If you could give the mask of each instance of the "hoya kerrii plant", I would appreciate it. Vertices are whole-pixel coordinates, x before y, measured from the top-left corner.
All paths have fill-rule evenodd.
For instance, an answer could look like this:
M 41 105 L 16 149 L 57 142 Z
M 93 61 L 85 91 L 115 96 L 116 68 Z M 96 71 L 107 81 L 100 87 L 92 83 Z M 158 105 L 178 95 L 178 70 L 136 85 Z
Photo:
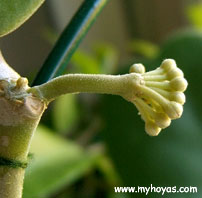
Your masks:
M 58 76 L 60 70 L 64 68 L 80 41 L 87 31 L 97 15 L 107 1 L 105 0 L 93 0 L 84 2 L 79 11 L 80 19 L 75 17 L 60 38 L 48 59 L 37 77 L 34 86 L 29 86 L 27 79 L 21 76 L 8 65 L 1 54 L 0 57 L 0 153 L 0 198 L 22 198 L 23 181 L 25 170 L 28 164 L 29 149 L 34 132 L 38 125 L 41 117 L 43 113 L 50 103 L 58 97 L 64 94 L 72 94 L 84 92 L 89 93 L 111 94 L 121 96 L 126 100 L 133 103 L 137 108 L 141 116 L 145 123 L 145 131 L 151 136 L 157 136 L 161 130 L 169 126 L 172 119 L 176 119 L 181 117 L 185 100 L 184 92 L 187 87 L 187 82 L 184 77 L 183 73 L 177 66 L 174 60 L 170 59 L 165 59 L 158 68 L 152 71 L 145 72 L 145 67 L 141 64 L 135 64 L 130 67 L 128 74 L 120 75 L 90 74 L 70 74 Z M 0 35 L 3 36 L 13 31 L 27 20 L 43 2 L 44 0 L 31 1 L 17 0 L 8 2 L 0 0 L 0 9 L 1 15 L 0 22 L 1 28 Z M 65 42 L 66 48 L 61 50 L 58 61 L 52 61 L 59 51 L 57 47 L 61 45 L 61 42 Z M 71 34 L 72 39 L 67 36 L 67 32 Z M 44 71 L 48 73 L 50 75 L 44 75 Z M 75 32 L 75 23 L 77 25 Z

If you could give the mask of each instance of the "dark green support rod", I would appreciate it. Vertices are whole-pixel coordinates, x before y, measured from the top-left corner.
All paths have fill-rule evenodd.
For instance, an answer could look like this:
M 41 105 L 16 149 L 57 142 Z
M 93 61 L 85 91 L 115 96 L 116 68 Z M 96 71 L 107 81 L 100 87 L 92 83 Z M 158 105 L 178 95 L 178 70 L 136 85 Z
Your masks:
M 109 0 L 84 0 L 83 4 L 81 6 L 77 12 L 74 16 L 69 24 L 63 32 L 43 65 L 32 85 L 34 86 L 37 85 L 44 83 L 48 81 L 54 77 L 61 75 L 65 69 L 73 54 L 79 45 L 82 39 L 86 34 L 98 15 L 104 6 L 108 1 Z

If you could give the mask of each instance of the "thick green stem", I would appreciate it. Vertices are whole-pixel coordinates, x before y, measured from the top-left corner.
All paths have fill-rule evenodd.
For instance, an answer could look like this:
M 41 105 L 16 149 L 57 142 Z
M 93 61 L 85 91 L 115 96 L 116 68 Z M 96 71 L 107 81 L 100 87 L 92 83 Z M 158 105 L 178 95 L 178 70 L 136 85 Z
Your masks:
M 56 78 L 44 84 L 37 86 L 33 87 L 29 90 L 27 91 L 32 93 L 37 97 L 38 97 L 43 100 L 50 101 L 61 95 L 69 93 L 78 93 L 82 92 L 91 93 L 96 93 L 109 94 L 118 95 L 122 96 L 127 99 L 129 96 L 134 95 L 138 88 L 137 89 L 130 89 L 132 85 L 135 88 L 135 85 L 138 84 L 141 79 L 139 75 L 135 74 L 117 75 L 112 75 L 78 74 L 67 74 L 69 75 L 64 75 Z M 129 90 L 133 90 L 131 92 L 127 91 Z
M 8 79 L 0 81 L 0 107 L 1 111 L 0 116 L 0 198 L 22 198 L 22 193 L 24 174 L 30 145 L 33 134 L 37 126 L 41 116 L 44 110 L 45 104 L 38 99 L 34 97 L 26 92 L 26 79 L 20 78 L 16 81 L 12 79 L 8 80 Z
M 21 168 L 15 168 L 15 169 L 8 167 L 0 167 L 0 197 L 3 198 L 21 198 L 22 196 L 22 189 L 23 185 L 24 175 L 25 170 Z
M 7 159 L 14 162 L 17 161 L 22 163 L 26 163 L 27 161 L 27 157 L 30 144 L 31 138 L 35 129 L 38 124 L 38 119 L 36 120 L 28 120 L 24 122 L 19 125 L 13 126 L 4 126 L 1 122 L 0 129 L 0 157 L 3 158 Z M 9 166 L 5 165 L 6 166 L 0 166 L 0 197 L 3 198 L 21 198 L 22 196 L 22 191 L 24 176 L 25 169 L 22 167 Z

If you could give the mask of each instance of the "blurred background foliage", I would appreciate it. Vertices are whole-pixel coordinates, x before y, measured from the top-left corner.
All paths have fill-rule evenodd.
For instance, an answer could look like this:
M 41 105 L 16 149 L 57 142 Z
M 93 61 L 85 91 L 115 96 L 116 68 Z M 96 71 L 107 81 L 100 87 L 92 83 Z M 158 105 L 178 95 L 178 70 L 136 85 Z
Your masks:
M 202 81 L 201 75 L 202 71 L 202 1 L 188 1 L 133 0 L 111 0 L 93 28 L 82 45 L 76 52 L 67 68 L 66 73 L 100 73 L 113 74 L 128 73 L 129 66 L 133 63 L 141 62 L 145 64 L 147 70 L 157 68 L 164 58 L 174 58 L 179 66 L 184 72 L 189 84 L 188 90 L 186 91 L 187 101 L 184 107 L 184 113 L 181 119 L 172 122 L 170 127 L 162 131 L 158 137 L 149 137 L 144 130 L 144 124 L 133 105 L 116 96 L 103 96 L 92 94 L 69 95 L 63 96 L 56 100 L 46 112 L 35 135 L 31 148 L 33 155 L 26 173 L 23 198 L 116 198 L 145 197 L 145 194 L 114 194 L 114 186 L 161 186 L 198 186 L 198 194 L 165 194 L 163 197 L 195 198 L 202 197 L 202 128 L 201 121 L 202 109 L 202 91 L 200 85 Z M 40 66 L 52 45 L 57 38 L 66 21 L 62 21 L 70 13 L 62 12 L 65 7 L 61 2 L 56 6 L 54 0 L 44 5 L 40 11 L 24 27 L 1 41 L 1 45 L 7 59 L 10 63 L 25 75 L 29 75 L 31 80 L 37 70 L 36 65 Z M 67 8 L 72 14 L 78 7 L 80 2 L 70 1 Z M 148 197 L 162 197 L 159 193 L 150 193 Z M 25 44 L 19 38 L 21 34 L 26 36 L 22 38 L 29 43 Z M 24 48 L 30 51 L 26 57 Z M 38 33 L 34 29 L 39 26 Z M 43 16 L 48 16 L 49 20 Z M 19 57 L 24 57 L 21 61 Z

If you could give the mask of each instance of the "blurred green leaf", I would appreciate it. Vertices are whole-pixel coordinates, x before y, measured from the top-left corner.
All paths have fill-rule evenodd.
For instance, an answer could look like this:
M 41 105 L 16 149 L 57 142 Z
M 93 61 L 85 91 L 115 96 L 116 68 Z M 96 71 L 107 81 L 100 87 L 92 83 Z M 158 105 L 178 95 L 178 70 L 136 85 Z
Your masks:
M 104 43 L 100 44 L 96 44 L 93 48 L 93 53 L 91 54 L 89 54 L 81 50 L 77 50 L 73 56 L 71 62 L 74 66 L 76 68 L 76 72 L 87 73 L 92 73 L 96 74 L 103 73 L 113 73 L 116 68 L 118 60 L 118 53 L 116 49 L 112 46 L 108 44 L 102 44 Z
M 107 155 L 103 155 L 100 159 L 97 164 L 97 166 L 99 169 L 103 174 L 106 179 L 106 180 L 112 187 L 113 189 L 113 186 L 117 186 L 121 184 L 121 181 L 118 175 L 118 173 L 117 173 L 111 160 Z
M 193 4 L 189 5 L 186 9 L 186 14 L 189 20 L 194 27 L 197 28 L 201 29 L 202 27 L 202 4 Z
M 95 55 L 98 60 L 98 61 L 100 64 L 101 73 L 109 74 L 114 73 L 114 72 L 116 69 L 118 61 L 118 53 L 117 49 L 109 44 L 99 43 L 94 46 Z
M 73 124 L 77 123 L 78 117 L 79 116 L 77 103 L 76 100 L 76 95 L 72 94 L 67 94 L 60 97 L 56 100 L 54 102 L 53 111 L 52 109 L 53 123 L 54 127 L 56 131 L 64 133 L 68 133 L 69 129 L 70 129 L 75 125 Z
M 139 39 L 134 39 L 136 40 L 131 41 L 129 45 L 130 52 L 131 50 L 133 53 L 137 53 L 137 54 L 141 55 L 146 58 L 154 58 L 158 55 L 159 49 L 159 47 L 153 43 L 151 42 Z
M 45 0 L 8 0 L 10 1 L 4 0 L 0 0 L 0 36 L 3 36 L 13 31 L 25 22 L 41 5 L 44 1 Z
M 49 195 L 56 192 L 60 189 L 65 186 L 70 185 L 85 174 L 94 167 L 101 154 L 100 150 L 88 151 L 84 152 L 82 148 L 74 143 L 70 141 L 65 140 L 57 136 L 52 132 L 48 129 L 42 126 L 39 126 L 32 142 L 31 148 L 31 152 L 34 153 L 34 158 L 31 162 L 26 172 L 24 190 L 23 198 L 45 198 Z
M 145 61 L 151 68 L 158 67 L 162 60 L 166 58 L 174 58 L 179 66 L 184 72 L 189 84 L 188 89 L 186 92 L 187 101 L 184 107 L 184 112 L 182 118 L 172 121 L 171 126 L 163 130 L 158 137 L 151 137 L 146 134 L 144 130 L 144 123 L 138 115 L 134 105 L 127 102 L 120 98 L 113 96 L 104 96 L 103 105 L 101 109 L 105 125 L 105 129 L 103 133 L 110 154 L 123 181 L 125 186 L 149 186 L 153 183 L 153 186 L 175 186 L 179 187 L 184 186 L 194 186 L 198 187 L 198 193 L 192 194 L 167 194 L 164 196 L 177 197 L 192 197 L 197 198 L 202 196 L 201 177 L 202 179 L 202 129 L 201 122 L 202 104 L 201 106 L 202 96 L 201 88 L 202 80 L 201 76 L 202 72 L 202 37 L 201 32 L 188 31 L 175 34 L 164 43 L 156 60 L 152 61 Z M 150 193 L 149 197 L 161 198 L 162 194 Z M 138 194 L 139 197 L 145 197 L 145 194 Z M 137 194 L 131 194 L 131 197 L 136 197 Z
M 91 74 L 92 73 L 96 74 L 100 73 L 100 66 L 98 61 L 97 60 L 97 59 L 90 55 L 80 50 L 77 50 L 74 54 L 71 60 L 71 63 L 76 67 L 77 71 L 81 72 L 82 73 L 87 73 Z

